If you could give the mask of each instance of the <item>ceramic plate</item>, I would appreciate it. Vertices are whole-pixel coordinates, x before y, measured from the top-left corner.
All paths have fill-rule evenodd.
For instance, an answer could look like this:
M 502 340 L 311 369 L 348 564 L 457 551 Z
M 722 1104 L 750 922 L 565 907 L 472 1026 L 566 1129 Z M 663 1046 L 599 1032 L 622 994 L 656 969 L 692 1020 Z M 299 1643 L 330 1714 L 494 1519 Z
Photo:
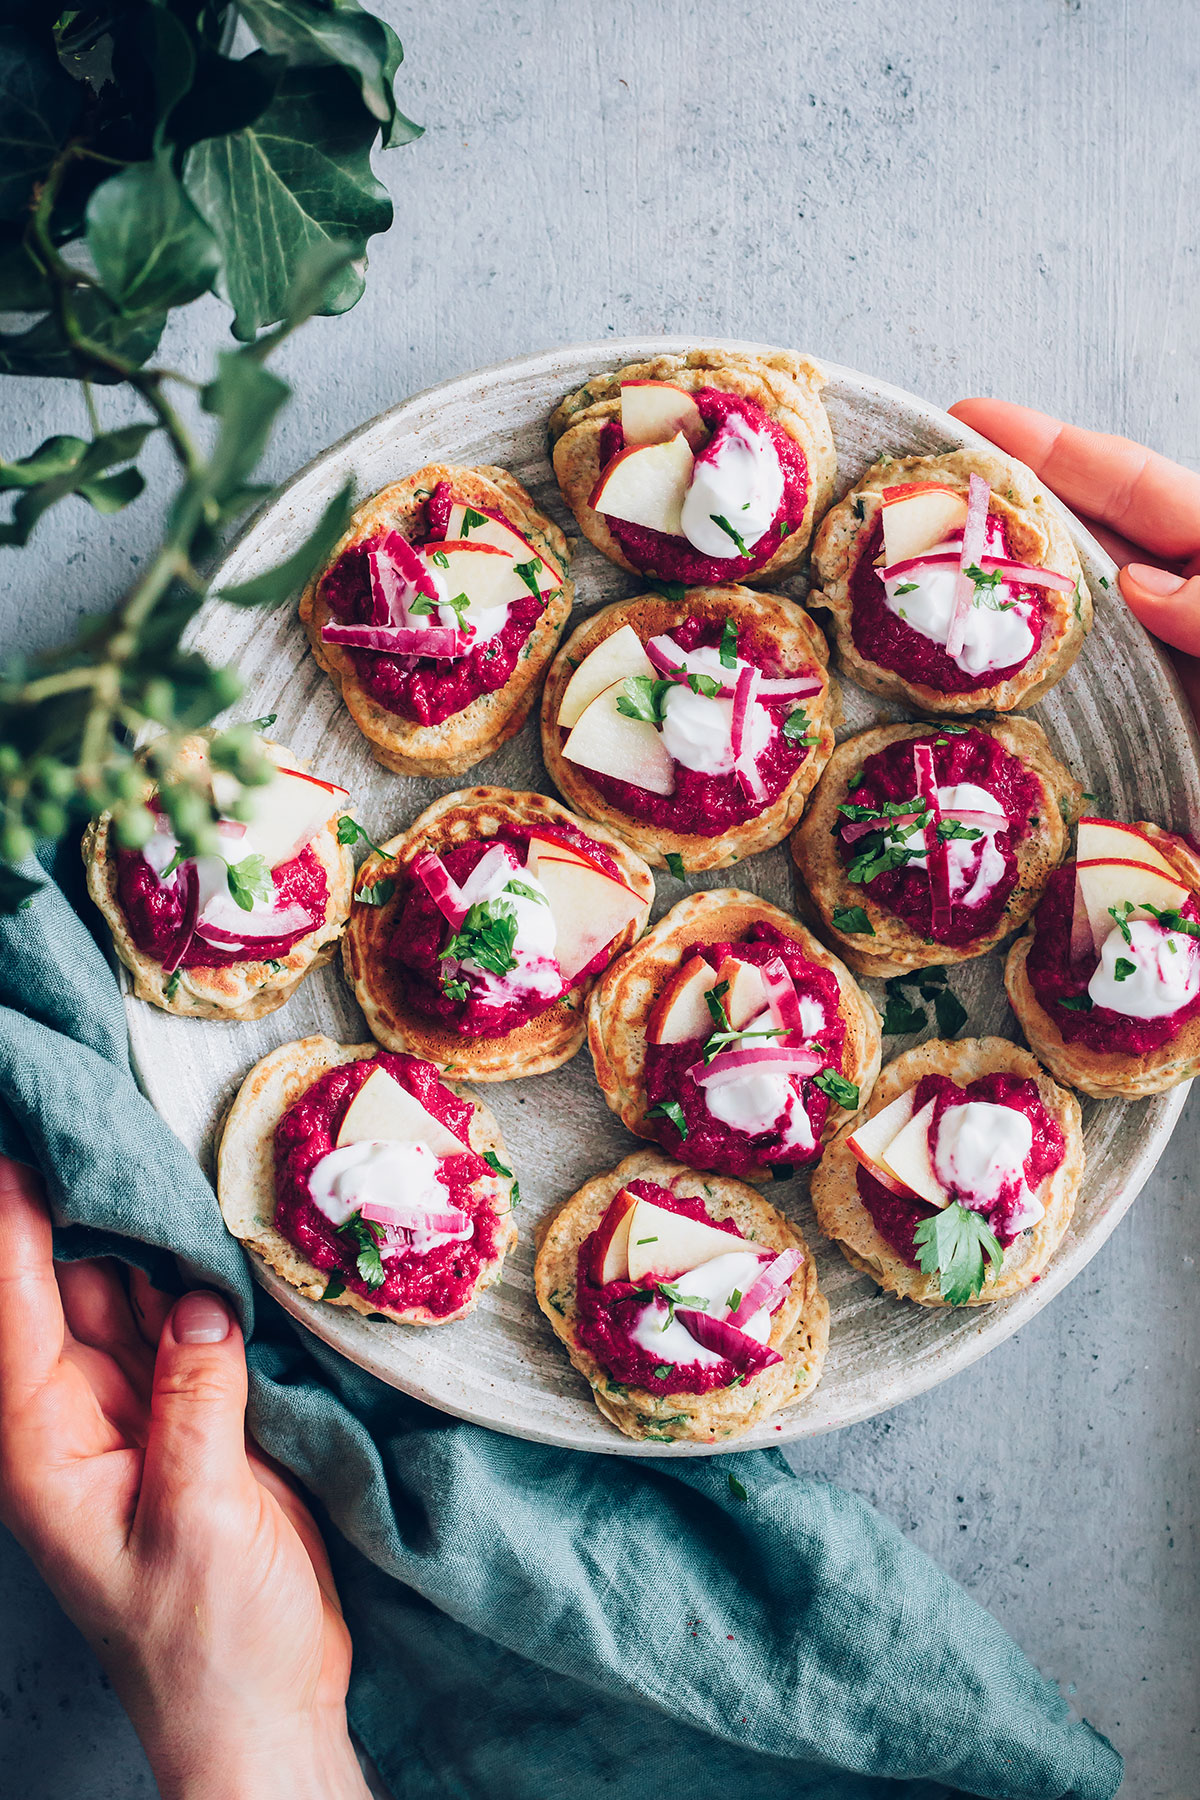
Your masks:
M 606 1108 L 586 1049 L 556 1073 L 482 1088 L 499 1119 L 521 1181 L 520 1240 L 501 1281 L 466 1322 L 435 1330 L 409 1329 L 305 1300 L 252 1258 L 255 1275 L 306 1328 L 371 1373 L 451 1414 L 530 1439 L 614 1454 L 660 1457 L 713 1454 L 709 1446 L 632 1443 L 603 1421 L 535 1304 L 531 1285 L 535 1229 L 544 1213 L 638 1145 Z M 860 1421 L 943 1382 L 1010 1336 L 1075 1277 L 1107 1238 L 1156 1164 L 1182 1108 L 1186 1087 L 1146 1101 L 1083 1103 L 1088 1169 L 1074 1224 L 1040 1285 L 983 1310 L 928 1311 L 886 1296 L 853 1271 L 817 1231 L 803 1176 L 771 1188 L 771 1200 L 797 1219 L 813 1249 L 833 1316 L 825 1377 L 811 1399 L 717 1450 L 777 1444 Z M 576 617 L 639 588 L 582 540 L 557 493 L 546 454 L 546 421 L 557 400 L 596 371 L 697 345 L 699 339 L 606 340 L 555 350 L 468 375 L 411 398 L 353 433 L 306 468 L 238 541 L 217 581 L 240 581 L 283 558 L 349 476 L 360 498 L 426 463 L 499 464 L 513 471 L 576 540 Z M 1200 791 L 1194 731 L 1173 672 L 1116 595 L 1113 565 L 1078 522 L 1068 518 L 1096 604 L 1096 627 L 1076 666 L 1033 714 L 1106 815 L 1167 821 L 1183 830 L 1200 822 Z M 541 766 L 535 715 L 520 735 L 461 782 L 398 777 L 379 767 L 308 650 L 292 605 L 267 614 L 214 605 L 199 620 L 193 641 L 218 663 L 232 662 L 246 683 L 237 717 L 278 714 L 274 735 L 351 791 L 362 823 L 379 842 L 404 828 L 436 795 L 475 781 L 553 792 Z M 154 1104 L 211 1173 L 216 1127 L 249 1067 L 271 1048 L 318 1031 L 350 1044 L 370 1037 L 336 964 L 304 983 L 285 1008 L 258 1022 L 222 1024 L 176 1019 L 129 996 L 127 1010 L 139 1077 Z M 827 365 L 826 401 L 837 445 L 841 494 L 881 452 L 924 453 L 981 441 L 952 418 L 908 394 L 848 369 Z M 968 1034 L 1016 1035 L 1001 982 L 1002 955 L 956 966 L 952 985 L 969 1010 Z M 738 866 L 736 882 L 788 908 L 791 898 L 790 860 L 782 847 Z M 844 736 L 904 713 L 844 682 Z M 659 873 L 656 917 L 694 888 L 729 884 L 727 871 L 680 881 Z M 783 588 L 802 600 L 806 583 L 798 577 Z M 917 1040 L 890 1038 L 887 1058 Z

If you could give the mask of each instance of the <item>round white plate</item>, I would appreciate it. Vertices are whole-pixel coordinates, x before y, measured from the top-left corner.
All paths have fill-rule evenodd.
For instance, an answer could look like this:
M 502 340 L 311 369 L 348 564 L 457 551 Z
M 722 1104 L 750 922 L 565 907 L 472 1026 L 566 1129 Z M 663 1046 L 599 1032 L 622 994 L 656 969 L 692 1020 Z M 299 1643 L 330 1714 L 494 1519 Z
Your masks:
M 252 1258 L 256 1276 L 307 1329 L 382 1380 L 459 1417 L 537 1441 L 631 1456 L 712 1455 L 710 1446 L 632 1443 L 602 1419 L 533 1300 L 534 1229 L 545 1212 L 638 1145 L 605 1107 L 586 1050 L 553 1074 L 482 1088 L 502 1127 L 521 1183 L 520 1240 L 501 1281 L 469 1319 L 441 1330 L 410 1329 L 306 1300 Z M 832 1332 L 823 1381 L 811 1398 L 722 1448 L 743 1449 L 820 1433 L 869 1417 L 948 1379 L 1019 1329 L 1082 1269 L 1114 1228 L 1161 1155 L 1186 1097 L 1183 1088 L 1145 1102 L 1084 1102 L 1088 1172 L 1072 1229 L 1041 1283 L 1013 1299 L 982 1309 L 931 1312 L 880 1294 L 817 1231 L 804 1177 L 770 1188 L 770 1199 L 801 1222 L 832 1308 Z M 348 476 L 360 498 L 426 463 L 499 464 L 513 471 L 576 539 L 576 617 L 639 587 L 580 539 L 553 482 L 546 452 L 546 421 L 556 401 L 596 371 L 714 341 L 663 337 L 560 348 L 464 376 L 405 401 L 326 451 L 294 480 L 236 544 L 216 583 L 239 581 L 283 558 Z M 1172 670 L 1118 599 L 1111 562 L 1077 521 L 1069 520 L 1095 600 L 1097 625 L 1075 669 L 1035 711 L 1060 757 L 1079 775 L 1103 814 L 1168 822 L 1183 830 L 1200 823 L 1196 736 Z M 277 713 L 273 735 L 351 791 L 363 824 L 380 842 L 405 827 L 436 795 L 467 783 L 398 777 L 381 769 L 309 653 L 292 605 L 267 614 L 212 605 L 199 621 L 192 640 L 218 663 L 233 663 L 246 683 L 237 718 Z M 370 1036 L 336 964 L 304 983 L 285 1008 L 254 1024 L 180 1020 L 128 997 L 129 1024 L 139 1077 L 156 1107 L 211 1172 L 216 1126 L 249 1067 L 270 1049 L 318 1031 L 352 1044 Z M 829 364 L 826 400 L 838 448 L 840 493 L 883 451 L 924 453 L 981 441 L 947 415 L 901 390 Z M 1001 983 L 1002 957 L 995 954 L 955 969 L 952 985 L 970 1012 L 964 1034 L 1016 1034 Z M 469 779 L 551 792 L 540 759 L 535 720 Z M 790 908 L 790 860 L 784 846 L 738 866 L 736 882 Z M 844 683 L 844 736 L 903 712 Z M 661 874 L 655 917 L 693 888 L 729 884 L 727 871 L 679 881 Z M 802 599 L 806 583 L 799 577 L 783 587 Z M 917 1040 L 891 1038 L 888 1057 Z

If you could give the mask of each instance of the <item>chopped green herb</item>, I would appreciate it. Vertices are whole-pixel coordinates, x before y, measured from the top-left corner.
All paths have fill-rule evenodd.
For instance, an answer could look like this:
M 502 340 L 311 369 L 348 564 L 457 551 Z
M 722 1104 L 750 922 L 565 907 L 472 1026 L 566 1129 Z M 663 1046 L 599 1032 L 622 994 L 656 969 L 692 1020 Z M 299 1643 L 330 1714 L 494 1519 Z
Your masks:
M 658 1241 L 657 1234 L 643 1239 L 635 1240 L 638 1246 Z
M 655 1290 L 668 1307 L 668 1320 L 662 1329 L 666 1330 L 670 1324 L 674 1322 L 675 1311 L 677 1307 L 707 1312 L 709 1305 L 708 1297 L 682 1294 L 676 1285 L 671 1283 L 658 1283 Z
M 406 601 L 406 610 L 410 615 L 421 616 L 431 616 L 441 602 L 425 594 L 419 594 Z
M 539 892 L 517 879 L 512 879 L 506 885 L 504 892 L 527 898 L 540 904 L 549 906 L 549 901 L 545 894 Z
M 1058 1004 L 1066 1010 L 1079 1011 L 1092 1011 L 1094 1003 L 1088 995 L 1084 994 L 1079 996 L 1065 997 L 1059 1000 Z
M 882 1027 L 885 1035 L 900 1035 L 909 1033 L 923 1028 L 928 1020 L 923 1008 L 912 1004 L 907 997 L 896 985 L 894 981 L 888 981 L 887 986 L 887 1000 Z
M 653 1373 L 654 1377 L 660 1380 L 668 1380 L 673 1372 L 673 1365 L 669 1364 L 660 1364 L 655 1366 Z
M 1082 607 L 1083 595 L 1080 583 L 1077 581 L 1074 592 L 1073 610 L 1076 621 L 1081 624 L 1083 623 Z
M 736 1289 L 730 1293 L 727 1302 L 730 1314 L 735 1313 L 740 1306 L 743 1297 L 740 1290 Z
M 729 981 L 721 981 L 705 992 L 705 1001 L 714 1023 L 718 1031 L 727 1033 L 731 1032 L 732 1028 L 723 1003 L 723 999 L 729 988 Z
M 541 598 L 537 576 L 539 570 L 542 565 L 540 559 L 534 558 L 526 562 L 514 564 L 514 571 L 535 598 Z
M 1129 959 L 1118 957 L 1114 965 L 1114 977 L 1116 981 L 1121 982 L 1125 980 L 1130 976 L 1136 974 L 1138 970 L 1138 965 Z
M 943 735 L 965 735 L 969 733 L 972 727 L 966 725 L 943 723 L 931 727 Z
M 954 993 L 947 987 L 935 995 L 934 1008 L 939 1033 L 944 1038 L 953 1038 L 966 1022 L 968 1017 L 967 1011 Z
M 820 742 L 820 734 L 809 734 L 807 713 L 803 707 L 797 707 L 789 716 L 783 726 L 783 733 L 786 739 L 808 746 L 814 746 Z
M 262 855 L 253 854 L 245 858 L 239 863 L 227 865 L 227 879 L 229 890 L 236 904 L 243 910 L 250 912 L 256 899 L 269 902 L 273 896 L 274 890 L 270 872 Z
M 1196 921 L 1185 918 L 1175 909 L 1159 909 L 1148 903 L 1143 903 L 1141 910 L 1150 913 L 1160 925 L 1169 931 L 1175 931 L 1194 938 L 1200 938 L 1200 925 Z
M 711 520 L 731 538 L 737 548 L 740 555 L 745 557 L 750 555 L 750 551 L 742 538 L 723 515 L 710 514 Z
M 686 587 L 684 583 L 659 580 L 651 577 L 647 579 L 647 586 L 669 600 L 678 603 L 683 601 L 686 596 Z
M 261 732 L 267 730 L 277 722 L 278 715 L 274 712 L 249 721 L 249 728 Z
M 374 907 L 384 906 L 391 899 L 395 886 L 394 880 L 388 876 L 376 882 L 358 890 L 355 899 L 359 903 Z
M 814 1076 L 814 1084 L 839 1106 L 849 1111 L 857 1109 L 859 1102 L 859 1087 L 832 1069 L 827 1069 Z
M 442 978 L 441 983 L 441 988 L 444 995 L 453 1001 L 461 1003 L 469 999 L 470 989 L 469 984 L 465 981 Z
M 938 1275 L 941 1296 L 952 1305 L 963 1305 L 981 1292 L 986 1275 L 985 1258 L 997 1272 L 1003 1263 L 1003 1251 L 983 1216 L 955 1201 L 930 1218 L 922 1221 L 913 1233 L 919 1265 L 924 1273 Z
M 904 867 L 909 862 L 923 853 L 923 845 L 887 844 L 883 833 L 874 833 L 861 840 L 861 847 L 846 868 L 847 879 L 854 885 L 866 885 L 880 875 Z M 907 837 L 909 829 L 901 828 Z M 919 823 L 910 830 L 914 831 L 919 828 Z
M 337 828 L 337 839 L 341 845 L 351 845 L 358 841 L 364 841 L 372 852 L 386 857 L 388 853 L 375 843 L 362 826 L 349 813 L 339 817 Z
M 729 1489 L 732 1496 L 739 1501 L 745 1503 L 748 1499 L 747 1490 L 741 1481 L 730 1472 L 727 1477 Z
M 793 532 L 793 526 L 787 521 L 780 521 L 777 527 L 779 538 L 781 543 Z
M 649 1109 L 648 1117 L 662 1116 L 672 1123 L 682 1140 L 686 1140 L 688 1133 L 686 1118 L 678 1101 L 668 1100 L 657 1104 Z
M 433 550 L 428 553 L 430 561 L 442 568 L 449 568 L 449 557 L 443 552 L 439 550 Z
M 1109 589 L 1110 584 L 1107 578 L 1103 576 L 1099 576 L 1100 585 L 1106 589 Z
M 719 650 L 721 666 L 730 669 L 736 668 L 739 631 L 737 621 L 728 615 L 723 624 Z
M 991 610 L 1002 612 L 1013 610 L 1016 602 L 999 600 L 998 593 L 1002 578 L 1001 572 L 997 570 L 986 573 L 977 565 L 971 565 L 964 571 L 974 584 L 973 604 L 980 604 Z
M 875 935 L 874 929 L 864 909 L 860 906 L 833 908 L 832 921 L 835 929 L 850 934 Z
M 1168 937 L 1166 941 L 1166 947 L 1171 954 L 1178 954 L 1177 946 L 1173 938 Z
M 514 948 L 518 926 L 516 910 L 511 902 L 500 897 L 489 901 L 477 902 L 468 911 L 462 925 L 440 953 L 439 960 L 454 959 L 461 962 L 469 960 L 482 970 L 502 976 L 516 967 Z
M 665 858 L 669 871 L 676 879 L 681 880 L 685 879 L 686 871 L 680 854 L 676 852 L 667 852 Z
M 165 984 L 165 997 L 169 1000 L 174 1000 L 181 980 L 181 972 L 177 967 L 168 978 Z
M 865 770 L 860 769 L 852 776 L 847 784 L 847 792 L 855 792 L 865 779 Z
M 937 837 L 940 842 L 956 840 L 974 841 L 983 836 L 982 829 L 969 827 L 957 820 L 940 820 L 937 826 Z
M 372 1292 L 382 1285 L 386 1278 L 381 1259 L 379 1245 L 383 1238 L 384 1228 L 372 1221 L 365 1220 L 357 1213 L 339 1229 L 339 1234 L 350 1238 L 358 1247 L 356 1266 L 360 1278 Z
M 632 676 L 625 679 L 622 691 L 617 700 L 617 711 L 624 716 L 646 722 L 656 726 L 661 725 L 663 718 L 663 705 L 666 696 L 676 684 L 670 680 L 645 676 Z
M 469 507 L 465 508 L 462 523 L 460 528 L 461 534 L 464 539 L 468 536 L 470 531 L 486 523 L 486 516 Z
M 326 1284 L 319 1298 L 329 1301 L 333 1300 L 341 1296 L 345 1291 L 345 1283 L 339 1275 L 332 1274 L 327 1277 Z
M 1132 945 L 1132 938 L 1128 920 L 1135 909 L 1133 902 L 1124 901 L 1115 906 L 1107 909 L 1109 915 L 1113 918 L 1118 929 L 1127 944 Z
M 515 1207 L 521 1203 L 520 1185 L 511 1168 L 502 1163 L 496 1153 L 490 1149 L 483 1153 L 483 1159 L 494 1173 L 511 1180 L 512 1184 L 510 1192 L 510 1206 Z
M 913 582 L 909 582 L 898 586 L 895 591 L 896 596 L 902 596 L 912 592 L 917 591 L 919 584 Z
M 865 517 L 864 498 L 861 494 L 855 497 L 854 506 L 854 510 L 857 517 L 861 522 Z

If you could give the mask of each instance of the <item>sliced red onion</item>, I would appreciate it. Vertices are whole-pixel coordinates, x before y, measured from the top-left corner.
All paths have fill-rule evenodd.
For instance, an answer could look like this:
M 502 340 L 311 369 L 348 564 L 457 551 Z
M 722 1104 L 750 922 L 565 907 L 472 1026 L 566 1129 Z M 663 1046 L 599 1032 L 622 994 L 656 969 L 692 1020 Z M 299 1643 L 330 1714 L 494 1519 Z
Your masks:
M 256 942 L 269 942 L 301 930 L 311 929 L 317 922 L 307 908 L 299 905 L 292 905 L 279 910 L 254 914 L 246 912 L 245 924 L 233 929 L 206 921 L 202 916 L 196 921 L 195 934 L 214 947 L 231 949 L 252 948 Z
M 960 552 L 956 549 L 952 551 L 933 553 L 925 552 L 903 559 L 879 569 L 881 580 L 890 580 L 923 568 L 958 567 L 960 562 Z
M 959 560 L 959 572 L 946 644 L 946 654 L 953 659 L 963 650 L 967 622 L 974 597 L 974 582 L 966 572 L 972 566 L 977 566 L 986 549 L 988 506 L 991 491 L 988 483 L 972 471 L 969 482 L 967 511 Z
M 773 1022 L 791 1034 L 803 1036 L 803 1027 L 799 1001 L 792 976 L 781 958 L 775 956 L 759 970 Z M 779 1040 L 775 1040 L 776 1047 L 780 1047 Z
M 947 847 L 940 841 L 937 826 L 942 816 L 940 808 L 932 745 L 918 743 L 914 748 L 914 762 L 918 792 L 926 802 L 927 818 L 924 833 L 925 854 L 930 885 L 932 922 L 937 926 L 948 927 L 950 920 L 949 865 Z
M 797 676 L 782 678 L 762 678 L 758 688 L 758 699 L 763 700 L 801 699 L 820 694 L 824 685 L 820 679 L 809 676 Z
M 773 1311 L 779 1299 L 787 1290 L 794 1274 L 804 1261 L 803 1253 L 797 1248 L 791 1248 L 780 1253 L 763 1268 L 753 1283 L 746 1291 L 737 1309 L 730 1313 L 726 1322 L 733 1327 L 743 1327 L 760 1309 L 767 1308 Z
M 644 645 L 645 652 L 649 661 L 662 675 L 674 675 L 686 669 L 686 654 L 669 635 L 664 633 L 650 639 Z
M 734 692 L 731 731 L 731 748 L 737 780 L 748 798 L 760 803 L 766 799 L 766 788 L 756 762 L 750 750 L 747 728 L 751 708 L 756 698 L 761 673 L 755 665 L 746 665 L 739 672 Z
M 441 1212 L 408 1206 L 401 1202 L 393 1204 L 367 1201 L 361 1205 L 360 1212 L 364 1219 L 410 1231 L 444 1232 L 454 1234 L 465 1230 L 471 1223 L 470 1214 L 449 1207 Z
M 724 1086 L 753 1074 L 778 1074 L 787 1077 L 806 1077 L 817 1073 L 828 1065 L 828 1057 L 821 1053 L 802 1048 L 764 1044 L 719 1053 L 707 1066 L 695 1066 L 690 1072 L 695 1083 L 703 1088 Z
M 862 837 L 876 831 L 898 829 L 913 825 L 921 815 L 914 812 L 882 818 L 856 821 L 845 820 L 840 829 L 840 834 L 844 842 L 852 844 Z
M 821 692 L 824 685 L 818 676 L 800 675 L 777 678 L 763 678 L 760 671 L 757 698 L 775 701 L 811 697 Z M 644 647 L 647 657 L 660 675 L 677 676 L 686 670 L 686 655 L 668 634 L 663 633 L 647 641 Z M 716 683 L 720 697 L 735 697 L 737 681 L 745 671 L 744 666 L 740 669 L 719 674 L 706 670 L 703 674 Z
M 195 862 L 189 859 L 177 871 L 178 878 L 184 884 L 183 913 L 179 932 L 169 954 L 162 963 L 163 973 L 170 975 L 176 971 L 191 942 L 196 924 L 199 896 L 199 882 Z
M 457 658 L 465 654 L 470 644 L 470 637 L 452 627 L 432 626 L 422 628 L 394 625 L 348 625 L 329 623 L 322 628 L 322 640 L 330 643 L 400 655 L 413 655 L 434 658 Z
M 986 574 L 997 571 L 1013 582 L 1026 585 L 1043 587 L 1064 593 L 1072 593 L 1076 585 L 1073 579 L 1058 572 L 1005 559 L 984 556 L 979 565 Z
M 953 808 L 943 809 L 941 817 L 971 827 L 996 831 L 1008 829 L 1009 820 L 1006 814 Z
M 456 931 L 466 917 L 468 906 L 463 900 L 461 889 L 449 874 L 440 858 L 434 853 L 424 852 L 414 860 L 411 866 L 412 875 L 423 885 L 438 909 Z
M 410 587 L 435 602 L 439 599 L 437 586 L 424 559 L 401 533 L 392 531 L 380 545 L 368 552 L 368 566 L 371 578 L 372 604 L 372 623 L 402 624 L 407 621 L 407 591 Z
M 697 1343 L 715 1352 L 740 1370 L 757 1372 L 782 1360 L 778 1352 L 752 1338 L 729 1323 L 697 1310 L 676 1308 L 675 1316 Z

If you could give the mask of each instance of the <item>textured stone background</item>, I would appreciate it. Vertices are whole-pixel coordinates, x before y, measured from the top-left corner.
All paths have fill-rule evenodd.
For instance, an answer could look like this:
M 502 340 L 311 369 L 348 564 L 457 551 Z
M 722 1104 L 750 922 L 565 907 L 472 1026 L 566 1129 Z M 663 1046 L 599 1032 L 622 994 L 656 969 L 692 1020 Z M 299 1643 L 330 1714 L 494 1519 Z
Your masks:
M 517 0 L 424 8 L 376 0 L 406 41 L 401 103 L 428 128 L 421 143 L 378 159 L 398 220 L 373 253 L 367 294 L 351 315 L 310 325 L 279 365 L 298 390 L 270 454 L 281 477 L 370 414 L 444 377 L 532 349 L 612 333 L 696 330 L 790 344 L 875 373 L 943 404 L 970 393 L 1002 394 L 1094 426 L 1125 432 L 1200 466 L 1197 94 L 1200 17 L 1192 0 L 855 1 L 746 0 L 724 9 L 687 0 Z M 970 1587 L 1128 1759 L 1127 1800 L 1195 1800 L 1200 1784 L 1196 1696 L 1197 1474 L 1196 1164 L 1200 1113 L 1193 1105 L 1140 1201 L 1084 1275 L 1023 1333 L 952 1383 L 894 1413 L 794 1452 L 795 1467 L 862 1492 Z M 155 1792 L 135 1739 L 88 1653 L 17 1550 L 0 1540 L 0 1749 L 28 1800 L 142 1800 Z M 112 522 L 64 506 L 24 554 L 4 554 L 3 640 L 29 646 L 57 638 L 111 593 L 155 535 L 152 499 Z M 52 430 L 78 429 L 69 392 L 4 383 L 2 454 L 20 454 Z M 224 323 L 217 306 L 193 308 L 171 355 L 201 370 Z

